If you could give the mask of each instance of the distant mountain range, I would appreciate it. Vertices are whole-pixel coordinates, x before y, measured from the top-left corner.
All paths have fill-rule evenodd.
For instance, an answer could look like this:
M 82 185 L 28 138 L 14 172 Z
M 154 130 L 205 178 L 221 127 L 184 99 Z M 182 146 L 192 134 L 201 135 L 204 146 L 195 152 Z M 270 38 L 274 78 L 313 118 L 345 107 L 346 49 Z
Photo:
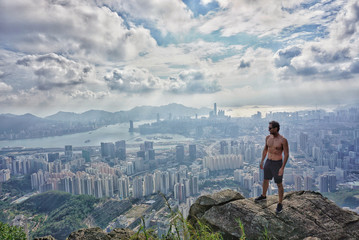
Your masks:
M 207 108 L 202 108 L 198 109 L 190 107 L 185 106 L 180 104 L 173 103 L 168 105 L 160 106 L 139 106 L 127 111 L 109 112 L 101 110 L 90 110 L 80 114 L 71 112 L 63 112 L 61 111 L 53 115 L 46 117 L 45 119 L 58 121 L 69 122 L 107 122 L 109 121 L 114 123 L 131 120 L 139 120 L 156 119 L 158 113 L 160 116 L 160 118 L 168 118 L 169 113 L 173 116 L 189 116 L 208 114 L 211 109 Z
M 184 116 L 207 115 L 211 109 L 207 108 L 202 108 L 198 109 L 184 106 L 184 105 L 173 103 L 171 104 L 157 107 L 151 106 L 139 106 L 127 111 L 109 112 L 101 110 L 90 110 L 83 113 L 63 112 L 61 111 L 53 115 L 41 118 L 28 113 L 23 115 L 5 114 L 0 114 L 0 140 L 7 140 L 54 136 L 69 134 L 80 132 L 90 131 L 102 126 L 107 125 L 134 120 L 134 121 L 156 119 L 158 113 L 161 119 L 168 119 L 170 114 L 173 117 Z

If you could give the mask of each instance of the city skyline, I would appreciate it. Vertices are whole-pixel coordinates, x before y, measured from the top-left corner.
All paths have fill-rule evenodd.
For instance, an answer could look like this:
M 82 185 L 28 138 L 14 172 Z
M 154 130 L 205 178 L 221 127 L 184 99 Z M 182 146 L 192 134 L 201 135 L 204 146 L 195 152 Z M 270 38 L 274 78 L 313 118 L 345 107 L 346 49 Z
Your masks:
M 177 1 L 117 1 L 107 0 L 85 1 L 7 1 L 0 2 L 0 113 L 24 114 L 28 112 L 42 116 L 50 115 L 60 111 L 83 112 L 94 108 L 114 112 L 144 105 L 159 106 L 174 102 L 193 107 L 209 107 L 214 103 L 225 109 L 247 106 L 296 107 L 334 106 L 358 103 L 359 78 L 359 16 L 357 12 L 359 2 L 354 0 L 336 1 L 229 1 L 225 0 Z

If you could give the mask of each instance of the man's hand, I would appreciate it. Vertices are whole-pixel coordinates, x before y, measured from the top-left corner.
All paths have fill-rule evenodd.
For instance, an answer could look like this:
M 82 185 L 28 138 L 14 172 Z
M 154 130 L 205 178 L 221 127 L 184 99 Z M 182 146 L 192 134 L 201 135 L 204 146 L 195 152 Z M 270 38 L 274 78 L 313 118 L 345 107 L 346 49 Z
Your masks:
M 284 168 L 280 168 L 278 172 L 278 176 L 282 176 L 284 172 Z
M 264 169 L 263 165 L 263 161 L 261 161 L 260 165 L 260 169 Z

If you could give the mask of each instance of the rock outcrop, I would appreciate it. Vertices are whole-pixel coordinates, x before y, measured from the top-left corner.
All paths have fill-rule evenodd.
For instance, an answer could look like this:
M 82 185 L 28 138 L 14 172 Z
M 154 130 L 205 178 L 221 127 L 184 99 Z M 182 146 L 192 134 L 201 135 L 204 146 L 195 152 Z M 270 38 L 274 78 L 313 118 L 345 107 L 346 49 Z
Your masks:
M 124 229 L 118 228 L 113 230 L 109 233 L 105 233 L 101 228 L 97 227 L 94 228 L 82 229 L 80 229 L 72 233 L 68 236 L 67 240 L 121 240 L 138 239 L 136 238 L 131 238 L 135 233 L 135 232 L 129 229 Z
M 50 235 L 42 237 L 35 237 L 34 240 L 57 240 L 55 238 Z
M 359 215 L 353 212 L 342 209 L 319 193 L 310 191 L 304 191 L 290 192 L 285 194 L 283 202 L 283 213 L 275 214 L 278 196 L 268 196 L 266 200 L 259 203 L 255 203 L 253 198 L 246 199 L 238 193 L 230 190 L 226 190 L 212 195 L 202 196 L 191 206 L 190 213 L 188 219 L 194 226 L 197 218 L 211 226 L 214 231 L 219 231 L 223 233 L 225 239 L 239 239 L 242 235 L 238 220 L 243 223 L 246 239 L 261 239 L 266 230 L 268 235 L 272 239 L 359 239 Z

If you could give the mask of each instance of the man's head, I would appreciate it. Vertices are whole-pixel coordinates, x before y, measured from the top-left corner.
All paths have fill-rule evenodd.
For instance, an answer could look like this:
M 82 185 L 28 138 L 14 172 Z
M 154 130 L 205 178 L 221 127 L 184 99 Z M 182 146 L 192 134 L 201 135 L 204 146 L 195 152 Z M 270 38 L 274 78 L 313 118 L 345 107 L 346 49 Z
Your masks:
M 280 128 L 280 124 L 276 121 L 273 121 L 269 122 L 269 132 L 272 134 L 279 132 Z

